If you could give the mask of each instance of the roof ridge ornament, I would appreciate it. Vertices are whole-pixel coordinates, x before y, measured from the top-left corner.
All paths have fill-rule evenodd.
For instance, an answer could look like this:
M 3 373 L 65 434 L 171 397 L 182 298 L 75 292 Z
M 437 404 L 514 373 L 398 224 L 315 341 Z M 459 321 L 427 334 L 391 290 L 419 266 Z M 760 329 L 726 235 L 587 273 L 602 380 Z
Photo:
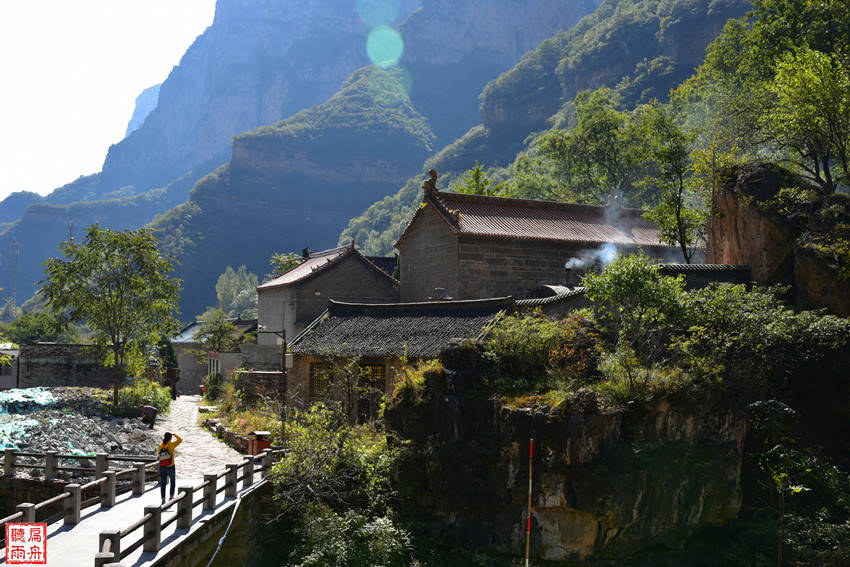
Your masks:
M 426 197 L 439 192 L 437 186 L 438 174 L 433 168 L 428 171 L 430 178 L 424 181 L 422 187 Z

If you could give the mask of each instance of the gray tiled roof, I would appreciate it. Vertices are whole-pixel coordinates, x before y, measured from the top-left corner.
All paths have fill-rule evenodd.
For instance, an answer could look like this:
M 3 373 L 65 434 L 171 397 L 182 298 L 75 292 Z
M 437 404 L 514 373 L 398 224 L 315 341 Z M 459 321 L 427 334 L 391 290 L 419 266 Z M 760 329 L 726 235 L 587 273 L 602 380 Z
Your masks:
M 515 303 L 511 297 L 482 300 L 384 304 L 355 304 L 330 301 L 327 311 L 303 331 L 289 346 L 294 354 L 350 356 L 408 356 L 414 358 L 435 358 L 452 339 L 478 339 Z

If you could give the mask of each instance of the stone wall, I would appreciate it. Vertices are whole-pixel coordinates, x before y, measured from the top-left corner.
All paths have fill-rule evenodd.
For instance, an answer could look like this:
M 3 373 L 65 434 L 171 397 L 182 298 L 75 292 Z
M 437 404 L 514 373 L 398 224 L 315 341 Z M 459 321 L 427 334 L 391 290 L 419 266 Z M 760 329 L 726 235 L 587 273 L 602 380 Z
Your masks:
M 241 354 L 241 366 L 249 369 L 269 371 L 280 370 L 281 362 L 280 345 L 258 344 L 248 343 L 240 346 Z
M 346 302 L 365 303 L 394 303 L 398 301 L 399 293 L 398 285 L 384 274 L 365 264 L 352 254 L 335 266 L 299 284 L 296 289 L 297 314 L 296 319 L 296 332 L 300 332 L 327 309 L 328 299 Z M 288 336 L 290 341 L 296 337 Z
M 202 379 L 206 374 L 206 365 L 198 362 L 196 355 L 187 351 L 200 348 L 197 343 L 181 343 L 175 342 L 173 344 L 178 361 L 179 373 L 179 380 L 177 383 L 177 390 L 181 394 L 195 395 L 199 393 Z
M 19 387 L 24 388 L 40 386 L 76 386 L 105 387 L 111 384 L 112 370 L 104 367 L 102 360 L 91 345 L 40 343 L 32 345 L 22 345 L 20 349 L 19 368 L 20 376 Z
M 422 210 L 415 220 L 415 230 L 408 229 L 403 240 L 399 243 L 400 293 L 402 302 L 422 301 L 434 295 L 434 288 L 444 288 L 449 296 L 458 299 L 457 248 L 457 239 L 441 219 L 432 211 Z
M 446 543 L 518 555 L 524 554 L 529 470 L 529 439 L 534 438 L 531 557 L 556 561 L 620 558 L 654 545 L 678 545 L 690 534 L 705 526 L 722 524 L 736 517 L 741 507 L 741 463 L 747 422 L 743 409 L 715 395 L 681 396 L 616 411 L 601 411 L 595 393 L 586 389 L 556 408 L 510 407 L 474 391 L 475 376 L 461 371 L 428 374 L 422 402 L 399 399 L 385 410 L 386 424 L 414 447 L 399 470 L 400 493 L 406 495 L 408 510 L 422 521 L 440 521 Z M 443 356 L 445 366 L 459 368 Z

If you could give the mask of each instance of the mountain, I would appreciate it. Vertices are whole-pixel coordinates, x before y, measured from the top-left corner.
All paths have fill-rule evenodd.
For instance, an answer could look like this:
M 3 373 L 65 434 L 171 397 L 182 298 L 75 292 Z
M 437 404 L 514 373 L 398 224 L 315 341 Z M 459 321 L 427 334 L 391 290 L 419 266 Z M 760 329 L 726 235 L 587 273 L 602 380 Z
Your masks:
M 140 127 L 150 112 L 156 107 L 161 84 L 157 84 L 142 91 L 135 100 L 134 112 L 128 124 L 125 137 L 129 135 Z
M 29 205 L 40 202 L 43 198 L 36 193 L 27 191 L 19 191 L 10 194 L 0 202 L 0 223 L 7 223 L 17 220 L 24 212 Z
M 188 201 L 156 219 L 150 226 L 161 241 L 162 251 L 179 259 L 176 275 L 184 280 L 181 309 L 188 317 L 215 303 L 214 282 L 227 265 L 246 265 L 259 275 L 268 271 L 268 260 L 274 252 L 296 250 L 308 245 L 315 250 L 330 247 L 349 218 L 370 203 L 388 193 L 432 152 L 433 135 L 425 118 L 414 109 L 402 84 L 400 71 L 366 67 L 354 73 L 338 93 L 324 103 L 271 126 L 263 127 L 234 138 L 232 161 L 201 180 L 192 190 Z
M 192 45 L 161 86 L 158 101 L 139 128 L 109 150 L 102 172 L 75 180 L 44 199 L 50 206 L 26 215 L 0 233 L 0 262 L 9 257 L 6 251 L 12 239 L 39 234 L 39 241 L 26 244 L 30 254 L 20 256 L 18 289 L 21 296 L 31 293 L 41 274 L 41 261 L 53 252 L 65 231 L 52 228 L 65 226 L 69 217 L 79 228 L 97 220 L 107 227 L 141 226 L 157 215 L 185 201 L 192 184 L 230 159 L 232 136 L 282 119 L 329 100 L 351 74 L 369 63 L 365 42 L 375 20 L 365 13 L 368 24 L 358 11 L 371 3 L 346 0 L 312 0 L 306 3 L 289 0 L 218 0 L 214 22 Z M 530 0 L 473 0 L 459 5 L 440 0 L 398 0 L 394 20 L 404 40 L 403 80 L 415 110 L 428 121 L 432 148 L 445 144 L 478 120 L 476 97 L 487 81 L 516 63 L 525 51 L 559 30 L 568 28 L 596 7 L 594 0 Z M 379 193 L 370 193 L 372 201 L 390 192 L 417 170 L 429 150 L 410 169 L 384 172 L 399 176 Z M 316 165 L 326 171 L 350 167 L 343 156 L 336 162 L 336 152 L 327 152 Z M 345 225 L 345 218 L 309 240 L 332 243 Z M 244 141 L 234 147 L 237 164 L 262 158 L 250 155 L 255 147 Z M 275 210 L 263 209 L 248 221 L 265 227 L 274 224 Z M 380 131 L 357 139 L 355 144 L 381 144 Z M 276 179 L 278 166 L 267 159 L 265 179 Z M 301 247 L 304 243 L 276 242 L 273 249 Z M 313 208 L 324 200 L 319 191 L 309 192 Z M 351 216 L 363 211 L 371 199 L 346 212 Z M 9 270 L 0 269 L 0 286 L 11 277 Z M 297 139 L 327 138 L 321 131 Z M 199 204 L 192 200 L 179 210 L 189 210 Z M 311 123 L 302 128 L 324 128 L 327 124 Z M 265 259 L 250 268 L 263 272 Z M 229 216 L 240 217 L 240 208 L 235 208 Z M 41 222 L 53 223 L 47 231 Z M 215 223 L 203 229 L 215 230 Z
M 480 124 L 471 128 L 460 138 L 442 149 L 425 164 L 420 175 L 410 179 L 393 195 L 376 202 L 360 216 L 353 219 L 341 234 L 339 243 L 357 239 L 366 253 L 375 255 L 391 253 L 393 244 L 421 199 L 419 188 L 425 171 L 432 168 L 441 174 L 441 187 L 447 188 L 458 175 L 472 167 L 476 159 L 487 166 L 509 166 L 525 147 L 529 136 L 563 120 L 560 114 L 579 92 L 604 87 L 613 87 L 623 106 L 628 107 L 656 98 L 665 101 L 669 90 L 691 75 L 704 58 L 706 46 L 721 30 L 727 20 L 744 14 L 751 5 L 743 0 L 680 0 L 669 2 L 654 0 L 604 0 L 595 12 L 585 17 L 572 29 L 560 32 L 542 42 L 511 69 L 487 84 L 480 96 Z

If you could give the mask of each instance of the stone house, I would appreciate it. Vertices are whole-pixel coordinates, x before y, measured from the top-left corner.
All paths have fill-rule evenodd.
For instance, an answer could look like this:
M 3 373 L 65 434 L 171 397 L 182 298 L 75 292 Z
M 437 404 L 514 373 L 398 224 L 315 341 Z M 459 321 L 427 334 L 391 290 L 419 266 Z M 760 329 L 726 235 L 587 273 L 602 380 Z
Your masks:
M 621 208 L 615 199 L 605 207 L 545 201 L 438 192 L 435 173 L 425 182 L 423 201 L 395 245 L 400 254 L 400 301 L 421 301 L 433 296 L 443 295 L 457 299 L 508 296 L 520 298 L 532 297 L 534 289 L 543 284 L 565 284 L 570 280 L 566 263 L 586 266 L 598 260 L 611 260 L 617 252 L 628 253 L 640 249 L 650 256 L 662 259 L 681 257 L 677 249 L 661 242 L 658 229 L 642 217 L 644 210 Z
M 199 394 L 202 379 L 211 373 L 218 372 L 225 375 L 231 373 L 241 365 L 241 356 L 240 352 L 232 353 L 213 353 L 205 363 L 199 363 L 195 354 L 201 347 L 196 336 L 204 320 L 196 318 L 190 323 L 182 328 L 178 335 L 171 340 L 178 361 L 179 377 L 177 384 L 177 389 L 180 394 Z M 230 320 L 242 334 L 257 331 L 257 320 L 235 318 Z
M 391 391 L 405 359 L 409 362 L 434 358 L 454 340 L 481 339 L 498 320 L 516 306 L 512 297 L 477 300 L 381 304 L 345 303 L 332 300 L 327 303 L 327 310 L 291 342 L 292 366 L 287 378 L 287 389 L 290 403 L 297 404 L 338 397 L 338 390 L 334 391 L 334 380 L 351 364 L 372 395 L 357 400 L 361 415 L 378 410 L 376 404 L 384 393 Z
M 368 258 L 359 252 L 353 242 L 349 245 L 320 252 L 307 253 L 302 263 L 271 281 L 258 286 L 258 347 L 280 345 L 283 332 L 290 341 L 326 309 L 328 299 L 362 303 L 385 303 L 398 301 L 399 291 L 399 282 Z

